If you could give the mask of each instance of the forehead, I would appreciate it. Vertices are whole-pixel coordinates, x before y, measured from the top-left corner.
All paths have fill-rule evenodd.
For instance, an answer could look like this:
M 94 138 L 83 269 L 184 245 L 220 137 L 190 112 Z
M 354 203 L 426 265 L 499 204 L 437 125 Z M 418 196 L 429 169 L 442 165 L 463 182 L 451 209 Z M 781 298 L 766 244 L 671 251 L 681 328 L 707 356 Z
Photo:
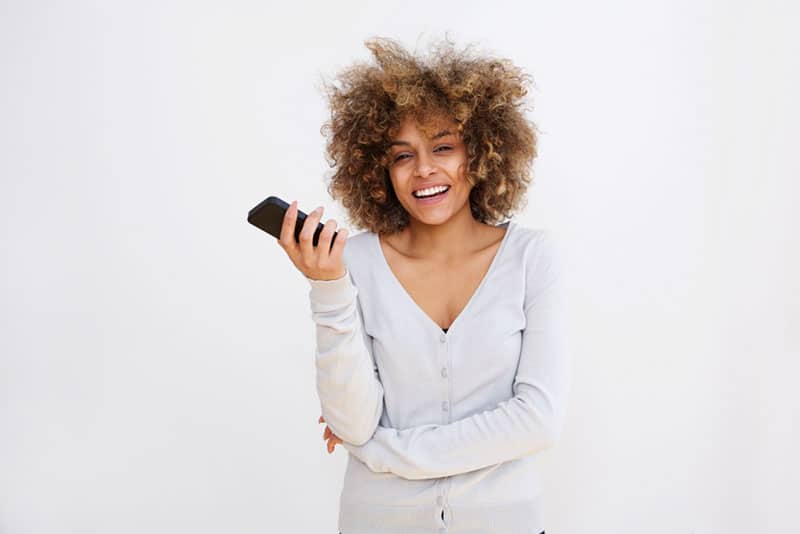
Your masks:
M 428 139 L 446 132 L 453 134 L 458 134 L 458 125 L 452 120 L 448 118 L 432 118 L 429 120 L 422 121 L 412 118 L 407 118 L 402 120 L 396 133 L 393 139 L 406 140 L 415 137 L 423 137 Z

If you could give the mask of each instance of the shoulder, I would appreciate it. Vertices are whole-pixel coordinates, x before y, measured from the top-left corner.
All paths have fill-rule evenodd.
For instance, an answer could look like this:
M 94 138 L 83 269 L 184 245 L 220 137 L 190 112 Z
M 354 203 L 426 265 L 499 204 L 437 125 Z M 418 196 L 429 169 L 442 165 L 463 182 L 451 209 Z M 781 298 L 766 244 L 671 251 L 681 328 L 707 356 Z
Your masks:
M 536 228 L 520 225 L 512 222 L 513 227 L 508 246 L 514 249 L 514 255 L 521 264 L 529 280 L 540 280 L 558 277 L 564 267 L 564 248 L 561 237 L 556 230 L 548 228 Z
M 376 235 L 368 231 L 363 231 L 347 237 L 347 240 L 343 252 L 343 257 L 346 263 L 355 259 L 362 259 L 362 257 L 369 254 Z
M 547 228 L 534 228 L 516 225 L 509 236 L 514 238 L 513 245 L 515 249 L 515 266 L 524 285 L 524 308 L 527 312 L 532 305 L 543 302 L 541 298 L 560 299 L 564 280 L 564 265 L 561 238 L 557 231 Z M 512 253 L 507 256 L 512 258 Z
M 375 260 L 375 243 L 376 235 L 368 231 L 363 231 L 347 237 L 343 252 L 343 259 L 345 266 L 350 273 L 354 283 L 358 284 L 364 282 L 366 275 L 375 270 L 373 267 Z
M 529 261 L 539 259 L 554 258 L 561 254 L 561 240 L 556 230 L 548 228 L 537 228 L 525 226 L 512 221 L 509 229 L 513 233 L 509 235 L 510 241 L 509 246 L 520 252 Z

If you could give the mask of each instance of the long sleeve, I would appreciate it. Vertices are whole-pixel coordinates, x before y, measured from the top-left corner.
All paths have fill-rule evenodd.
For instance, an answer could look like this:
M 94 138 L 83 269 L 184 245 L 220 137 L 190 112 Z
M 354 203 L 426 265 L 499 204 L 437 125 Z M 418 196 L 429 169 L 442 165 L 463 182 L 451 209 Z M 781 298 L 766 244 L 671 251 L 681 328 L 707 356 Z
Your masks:
M 372 437 L 382 413 L 384 392 L 372 352 L 371 338 L 364 331 L 361 308 L 357 297 L 358 291 L 352 281 L 348 270 L 342 278 L 327 281 L 308 279 L 311 286 L 309 295 L 316 336 L 315 364 L 316 368 L 316 384 L 321 406 L 321 412 L 327 424 L 336 435 L 351 443 L 362 444 Z
M 394 474 L 407 479 L 437 478 L 468 472 L 535 453 L 553 445 L 560 435 L 569 389 L 569 359 L 561 260 L 550 232 L 544 232 L 529 259 L 526 271 L 525 306 L 526 325 L 522 333 L 521 354 L 512 389 L 514 397 L 499 403 L 496 407 L 447 424 L 427 424 L 400 430 L 378 426 L 374 436 L 364 444 L 354 444 L 342 436 L 344 447 L 366 464 L 373 472 Z

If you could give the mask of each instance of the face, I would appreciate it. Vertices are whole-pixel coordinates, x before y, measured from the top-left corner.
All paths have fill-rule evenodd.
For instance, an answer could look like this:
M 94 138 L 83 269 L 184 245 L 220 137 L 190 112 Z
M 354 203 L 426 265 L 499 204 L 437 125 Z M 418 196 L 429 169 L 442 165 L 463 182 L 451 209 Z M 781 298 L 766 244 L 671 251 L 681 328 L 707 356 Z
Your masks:
M 469 196 L 471 188 L 465 177 L 467 165 L 466 147 L 460 137 L 455 123 L 445 121 L 437 124 L 436 128 L 428 128 L 430 136 L 421 130 L 412 118 L 403 121 L 390 149 L 389 175 L 398 199 L 412 219 L 425 224 L 436 225 L 444 223 L 456 216 L 470 215 Z

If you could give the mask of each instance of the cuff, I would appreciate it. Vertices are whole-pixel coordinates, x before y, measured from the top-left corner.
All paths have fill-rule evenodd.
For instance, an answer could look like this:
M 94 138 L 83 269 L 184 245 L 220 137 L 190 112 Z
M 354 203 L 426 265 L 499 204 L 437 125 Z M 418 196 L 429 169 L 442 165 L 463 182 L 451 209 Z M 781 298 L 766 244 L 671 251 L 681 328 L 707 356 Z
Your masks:
M 349 270 L 346 269 L 345 273 L 342 277 L 331 280 L 316 280 L 307 278 L 310 285 L 310 290 L 309 294 L 312 305 L 329 306 L 334 306 L 350 302 L 356 296 L 356 289 L 351 280 Z
M 374 438 L 370 438 L 368 441 L 361 445 L 356 445 L 346 441 L 342 441 L 341 445 L 353 456 L 368 467 L 373 473 L 390 473 L 391 471 L 381 462 L 377 462 L 377 454 L 373 451 L 371 454 L 370 452 L 374 446 Z

